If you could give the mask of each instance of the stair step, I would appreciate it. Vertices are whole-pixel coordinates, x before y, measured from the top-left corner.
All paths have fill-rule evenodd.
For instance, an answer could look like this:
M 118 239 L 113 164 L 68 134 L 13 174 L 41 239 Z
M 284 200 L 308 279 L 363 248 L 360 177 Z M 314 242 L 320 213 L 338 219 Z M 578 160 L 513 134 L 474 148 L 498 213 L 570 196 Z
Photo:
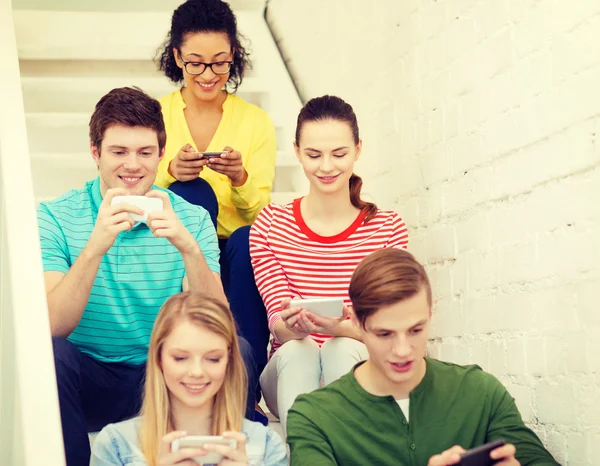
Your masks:
M 122 0 L 104 0 L 101 2 L 83 2 L 80 0 L 62 0 L 59 2 L 48 2 L 40 0 L 13 0 L 13 8 L 24 10 L 38 9 L 42 7 L 48 10 L 67 11 L 119 12 L 130 11 L 130 12 L 161 11 L 172 13 L 182 2 L 182 0 L 128 0 L 125 2 Z M 228 0 L 229 4 L 237 15 L 238 10 L 249 10 L 264 11 L 266 0 Z
M 136 76 L 129 74 L 118 76 L 102 76 L 98 77 L 86 76 L 72 76 L 67 77 L 55 76 L 23 76 L 21 80 L 26 113 L 61 113 L 66 112 L 90 114 L 101 97 L 114 88 L 130 86 L 136 86 L 142 89 L 155 98 L 159 98 L 181 88 L 169 82 L 166 77 L 156 74 L 156 76 Z M 268 92 L 263 81 L 250 77 L 244 80 L 237 93 L 243 99 L 261 107 L 261 100 Z
M 92 57 L 105 60 L 142 60 L 154 57 L 157 50 L 162 44 L 170 28 L 172 10 L 156 11 L 63 11 L 31 9 L 33 10 L 14 10 L 13 15 L 18 47 L 18 54 L 21 59 L 49 59 L 86 60 Z M 239 29 L 244 36 L 251 37 L 254 44 L 254 34 L 250 35 L 247 31 L 256 31 L 258 23 L 265 23 L 261 11 L 238 11 L 236 15 Z

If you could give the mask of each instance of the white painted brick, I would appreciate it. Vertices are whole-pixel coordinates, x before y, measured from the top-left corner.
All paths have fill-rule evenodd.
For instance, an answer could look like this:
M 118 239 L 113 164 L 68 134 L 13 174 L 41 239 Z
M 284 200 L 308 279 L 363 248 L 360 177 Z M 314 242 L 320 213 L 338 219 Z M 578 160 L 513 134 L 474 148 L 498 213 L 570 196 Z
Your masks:
M 478 3 L 471 13 L 477 20 L 475 25 L 476 31 L 476 41 L 480 42 L 502 29 L 510 22 L 510 8 L 508 0 L 484 0 Z
M 398 213 L 408 226 L 410 235 L 411 230 L 419 224 L 419 210 L 418 206 L 419 200 L 415 197 L 411 197 L 409 198 L 402 198 L 395 203 L 392 207 Z M 409 241 L 411 239 L 409 235 Z
M 541 382 L 536 388 L 535 393 L 538 410 L 538 418 L 540 422 L 545 423 L 568 425 L 573 425 L 575 420 L 573 414 L 573 406 L 576 406 L 577 402 L 574 395 L 573 388 L 569 383 L 564 382 L 558 385 L 551 385 Z
M 507 390 L 512 396 L 515 400 L 518 409 L 524 422 L 533 422 L 535 416 L 532 407 L 532 402 L 531 398 L 530 389 L 526 386 L 511 383 L 506 385 Z
M 425 229 L 417 229 L 410 233 L 409 234 L 409 238 L 408 251 L 411 252 L 418 261 L 423 264 L 427 262 L 426 245 L 426 235 L 427 233 Z
M 468 275 L 469 291 L 475 291 L 493 288 L 498 285 L 499 281 L 498 282 L 499 257 L 493 252 L 473 255 L 468 255 Z
M 533 203 L 528 199 L 524 201 L 508 201 L 495 206 L 489 210 L 490 236 L 491 244 L 496 246 L 520 244 L 531 242 L 535 239 L 535 230 L 531 228 L 532 218 L 540 214 L 529 209 Z M 542 214 L 549 211 L 543 210 Z M 544 197 L 540 196 L 541 200 Z M 548 215 L 552 216 L 550 212 Z
M 439 350 L 439 356 L 441 360 L 448 362 L 455 362 L 455 348 L 453 342 L 445 342 L 440 345 Z
M 459 105 L 456 101 L 445 102 L 444 113 L 444 140 L 447 141 L 455 137 L 462 130 L 461 125 L 461 113 Z
M 456 344 L 455 347 L 454 362 L 460 365 L 467 365 L 472 364 L 471 348 L 469 343 L 465 342 L 466 341 L 462 341 Z
M 586 466 L 592 466 L 591 462 L 588 463 L 587 460 L 590 450 L 587 439 L 588 439 L 587 435 L 580 432 L 567 434 L 567 448 L 569 464 L 572 464 Z
M 428 345 L 427 352 L 427 356 L 428 356 L 435 359 L 441 359 L 440 354 L 440 346 L 441 344 L 439 340 L 434 341 L 430 340 Z
M 447 300 L 441 300 L 435 302 L 433 314 L 435 318 L 436 327 L 435 336 L 439 338 L 460 336 L 464 331 L 465 328 L 464 321 L 460 312 L 460 303 L 456 302 L 451 302 Z
M 526 363 L 524 343 L 522 339 L 506 341 L 507 373 L 511 375 L 520 375 L 526 373 Z
M 526 341 L 525 348 L 527 356 L 527 373 L 534 376 L 542 376 L 546 374 L 546 350 L 545 343 L 543 338 L 531 338 Z
M 490 341 L 490 372 L 498 377 L 503 376 L 507 373 L 506 351 L 505 344 L 504 340 L 495 339 Z
M 559 330 L 565 332 L 575 331 L 579 326 L 577 319 L 572 318 L 576 316 L 575 307 L 575 292 L 569 287 L 556 287 L 549 289 L 541 290 L 531 293 L 536 315 L 536 328 L 541 331 L 551 333 Z
M 598 293 L 600 290 L 600 280 L 592 282 L 582 283 L 577 290 L 577 312 L 579 316 L 581 324 L 585 327 L 592 325 L 600 326 L 600 309 L 598 297 Z
M 419 11 L 421 30 L 420 29 L 419 43 L 429 39 L 448 23 L 446 6 L 445 2 L 422 2 Z
M 515 247 L 504 249 L 499 253 L 499 272 L 501 283 L 506 284 L 528 281 L 536 269 L 536 244 L 528 244 L 523 246 Z
M 514 38 L 520 56 L 527 55 L 533 51 L 538 49 L 549 43 L 554 36 L 558 33 L 559 27 L 557 16 L 554 16 L 554 2 L 551 0 L 542 0 L 534 3 L 534 8 L 529 9 L 526 13 L 515 26 L 514 31 Z M 517 2 L 511 2 L 511 7 L 516 3 Z
M 546 352 L 545 357 L 546 365 L 545 374 L 549 376 L 564 375 L 570 374 L 574 372 L 572 368 L 567 365 L 567 347 L 564 336 L 550 336 L 545 338 L 545 346 Z M 531 359 L 531 355 L 529 355 L 529 359 Z
M 557 122 L 558 127 L 567 127 L 574 122 L 578 122 L 597 115 L 600 101 L 600 93 L 593 92 L 595 83 L 600 79 L 600 66 L 597 65 L 580 73 L 569 79 L 565 80 L 563 84 L 554 91 L 554 108 L 560 108 L 561 112 L 556 112 Z
M 470 133 L 466 134 L 459 134 L 449 142 L 449 149 L 451 170 L 453 175 L 465 174 L 466 171 L 476 166 L 482 161 L 480 155 L 481 155 L 479 146 L 480 142 L 480 137 L 478 133 Z M 464 106 L 462 110 L 464 113 Z
M 469 217 L 456 225 L 456 233 L 458 253 L 473 250 L 477 251 L 482 250 L 487 250 L 490 245 L 490 224 L 487 212 L 483 211 Z
M 546 440 L 546 444 L 548 449 L 553 455 L 556 461 L 560 464 L 567 464 L 567 437 L 565 433 L 554 431 L 549 431 Z
M 537 327 L 537 315 L 532 294 L 529 292 L 507 292 L 496 295 L 496 311 L 498 315 L 497 319 L 498 325 L 497 330 L 516 332 L 526 329 L 532 329 Z
M 485 341 L 476 341 L 471 344 L 471 363 L 477 365 L 486 371 L 490 371 L 490 359 L 489 342 Z
M 590 381 L 586 383 L 583 383 L 576 387 L 576 390 L 578 402 L 578 411 L 580 415 L 578 417 L 584 426 L 594 426 L 600 418 L 600 390 L 596 381 Z
M 425 151 L 422 161 L 422 177 L 424 182 L 424 186 L 430 186 L 435 183 L 439 183 L 450 176 L 449 157 L 445 146 L 439 144 Z M 442 113 L 441 111 L 436 113 L 441 117 Z
M 587 346 L 586 335 L 582 333 L 565 338 L 566 354 L 566 364 L 569 372 L 573 374 L 584 373 L 588 370 L 589 366 Z
M 427 239 L 427 262 L 436 262 L 449 259 L 454 258 L 456 253 L 455 242 L 455 232 L 454 227 L 449 226 L 433 229 L 428 232 Z
M 450 298 L 452 295 L 452 265 L 446 265 L 438 270 L 437 278 L 436 291 L 437 296 L 441 298 Z
M 450 62 L 458 58 L 468 50 L 471 49 L 476 42 L 475 23 L 474 19 L 468 15 L 458 17 L 454 16 L 448 24 L 447 43 L 447 49 L 446 49 Z
M 459 256 L 451 267 L 452 274 L 453 294 L 460 294 L 466 292 L 468 284 L 468 263 L 465 255 L 459 255 Z
M 554 85 L 559 84 L 574 74 L 579 72 L 597 63 L 600 56 L 600 46 L 598 42 L 598 29 L 600 22 L 600 17 L 596 16 L 580 26 L 569 34 L 565 34 L 564 39 L 553 43 L 550 52 L 554 61 L 562 65 L 553 70 L 552 78 Z
M 477 61 L 481 80 L 490 78 L 496 75 L 501 71 L 509 67 L 510 63 L 516 58 L 516 51 L 514 45 L 514 40 L 512 34 L 512 29 L 505 28 L 476 50 L 473 58 Z
M 498 315 L 496 311 L 495 296 L 489 296 L 471 297 L 467 298 L 465 323 L 467 332 L 475 335 L 491 333 L 498 328 Z

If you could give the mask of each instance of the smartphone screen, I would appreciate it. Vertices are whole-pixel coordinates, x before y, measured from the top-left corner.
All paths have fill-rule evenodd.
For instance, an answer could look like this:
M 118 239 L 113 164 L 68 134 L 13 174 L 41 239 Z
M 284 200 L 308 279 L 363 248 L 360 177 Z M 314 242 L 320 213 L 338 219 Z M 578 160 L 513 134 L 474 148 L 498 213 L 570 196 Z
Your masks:
M 200 158 L 204 158 L 219 157 L 223 154 L 225 154 L 225 152 L 199 152 L 198 154 Z

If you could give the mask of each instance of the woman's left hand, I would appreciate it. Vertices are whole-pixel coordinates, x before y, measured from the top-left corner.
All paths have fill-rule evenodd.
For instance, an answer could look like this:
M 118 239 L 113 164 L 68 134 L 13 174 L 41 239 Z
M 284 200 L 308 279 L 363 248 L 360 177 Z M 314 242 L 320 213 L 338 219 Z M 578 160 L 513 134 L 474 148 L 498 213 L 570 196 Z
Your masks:
M 300 327 L 305 329 L 311 333 L 318 333 L 336 336 L 336 330 L 341 323 L 346 320 L 349 315 L 349 310 L 344 304 L 343 311 L 343 315 L 340 317 L 323 317 L 310 312 L 306 310 L 302 310 L 300 314 L 299 321 Z
M 224 432 L 221 436 L 236 440 L 236 448 L 234 449 L 226 445 L 208 444 L 203 445 L 203 448 L 208 451 L 213 451 L 223 456 L 222 460 L 219 464 L 219 466 L 248 466 L 248 460 L 246 450 L 246 435 L 240 432 Z
M 237 187 L 242 186 L 246 182 L 248 175 L 243 165 L 241 153 L 228 146 L 227 146 L 222 150 L 226 152 L 219 157 L 212 157 L 208 159 L 207 166 L 216 172 L 223 174 L 229 177 L 233 186 Z

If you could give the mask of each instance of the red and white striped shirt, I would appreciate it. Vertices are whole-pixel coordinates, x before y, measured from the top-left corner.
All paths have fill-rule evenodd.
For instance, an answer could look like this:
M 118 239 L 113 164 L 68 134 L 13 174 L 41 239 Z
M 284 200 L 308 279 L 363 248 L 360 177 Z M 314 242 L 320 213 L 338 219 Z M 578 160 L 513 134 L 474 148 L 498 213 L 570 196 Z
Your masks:
M 348 228 L 335 236 L 323 237 L 309 229 L 301 215 L 299 198 L 284 206 L 271 204 L 264 208 L 255 221 L 250 231 L 250 252 L 257 286 L 267 309 L 269 330 L 273 336 L 271 355 L 281 345 L 274 333 L 275 323 L 281 319 L 281 301 L 287 298 L 341 297 L 347 306 L 351 304 L 348 294 L 350 279 L 356 267 L 363 258 L 377 250 L 390 247 L 407 248 L 408 234 L 405 223 L 395 212 L 378 210 L 376 214 L 368 223 L 364 223 L 365 213 L 361 212 Z M 332 336 L 320 334 L 310 334 L 311 338 L 321 345 Z

